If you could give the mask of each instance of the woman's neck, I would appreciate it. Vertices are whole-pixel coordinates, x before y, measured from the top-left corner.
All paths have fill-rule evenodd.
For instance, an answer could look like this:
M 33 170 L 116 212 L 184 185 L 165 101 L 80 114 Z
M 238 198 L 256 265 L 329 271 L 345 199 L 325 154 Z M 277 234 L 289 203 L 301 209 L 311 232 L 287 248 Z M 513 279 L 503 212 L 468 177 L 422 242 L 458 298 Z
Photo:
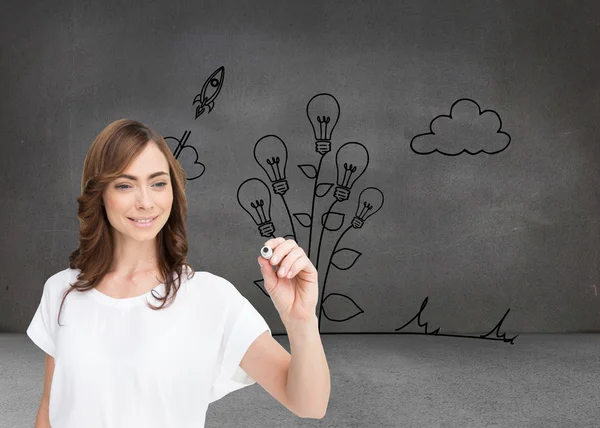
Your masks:
M 113 258 L 110 271 L 117 273 L 120 276 L 128 277 L 133 276 L 137 273 L 159 270 L 157 240 L 140 241 L 136 241 L 128 237 L 122 236 L 115 236 L 113 254 Z

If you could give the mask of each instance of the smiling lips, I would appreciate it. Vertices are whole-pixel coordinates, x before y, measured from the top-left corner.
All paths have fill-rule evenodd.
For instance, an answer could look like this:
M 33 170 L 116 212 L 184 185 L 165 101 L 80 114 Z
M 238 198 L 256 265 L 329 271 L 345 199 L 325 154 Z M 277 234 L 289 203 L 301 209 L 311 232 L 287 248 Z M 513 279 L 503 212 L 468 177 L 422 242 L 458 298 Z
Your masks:
M 154 223 L 155 219 L 159 216 L 154 216 L 156 217 L 137 218 L 139 219 L 128 218 L 136 227 L 143 228 L 147 228 L 151 227 Z

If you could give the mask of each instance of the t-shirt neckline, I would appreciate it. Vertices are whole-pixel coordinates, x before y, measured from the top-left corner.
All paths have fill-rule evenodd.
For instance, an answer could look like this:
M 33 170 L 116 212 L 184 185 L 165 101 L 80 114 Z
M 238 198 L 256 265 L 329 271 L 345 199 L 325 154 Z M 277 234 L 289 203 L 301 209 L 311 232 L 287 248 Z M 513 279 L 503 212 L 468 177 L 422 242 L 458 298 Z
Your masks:
M 148 298 L 154 298 L 153 292 L 163 296 L 164 296 L 165 283 L 160 283 L 149 291 L 141 295 L 125 298 L 117 298 L 109 296 L 94 288 L 90 290 L 92 296 L 99 302 L 105 305 L 109 306 L 128 307 L 145 305 Z

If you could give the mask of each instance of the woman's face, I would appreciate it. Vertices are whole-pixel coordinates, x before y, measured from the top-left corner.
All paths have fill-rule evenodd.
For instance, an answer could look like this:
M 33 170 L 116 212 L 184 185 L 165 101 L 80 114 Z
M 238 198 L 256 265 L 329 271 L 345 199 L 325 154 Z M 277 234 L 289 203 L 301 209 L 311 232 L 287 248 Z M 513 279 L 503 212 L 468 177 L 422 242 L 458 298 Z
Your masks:
M 108 219 L 115 232 L 139 242 L 154 239 L 168 220 L 173 202 L 173 193 L 169 171 L 169 166 L 166 158 L 154 143 L 150 142 L 140 154 L 132 162 L 121 176 L 108 185 L 103 194 L 103 199 Z M 144 222 L 149 218 L 150 222 Z

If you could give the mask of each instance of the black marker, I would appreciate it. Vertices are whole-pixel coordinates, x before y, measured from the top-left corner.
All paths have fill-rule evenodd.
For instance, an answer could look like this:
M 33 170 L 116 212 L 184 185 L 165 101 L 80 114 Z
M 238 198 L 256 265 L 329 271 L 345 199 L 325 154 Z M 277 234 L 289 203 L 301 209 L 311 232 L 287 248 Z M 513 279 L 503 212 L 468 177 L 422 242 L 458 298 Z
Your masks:
M 273 251 L 270 247 L 266 246 L 263 246 L 261 250 L 261 256 L 266 259 L 268 260 L 272 257 L 273 253 Z
M 261 256 L 266 259 L 268 260 L 271 259 L 272 255 L 273 255 L 273 251 L 270 247 L 266 246 L 263 246 L 261 250 Z M 273 266 L 274 271 L 277 271 L 277 266 Z

